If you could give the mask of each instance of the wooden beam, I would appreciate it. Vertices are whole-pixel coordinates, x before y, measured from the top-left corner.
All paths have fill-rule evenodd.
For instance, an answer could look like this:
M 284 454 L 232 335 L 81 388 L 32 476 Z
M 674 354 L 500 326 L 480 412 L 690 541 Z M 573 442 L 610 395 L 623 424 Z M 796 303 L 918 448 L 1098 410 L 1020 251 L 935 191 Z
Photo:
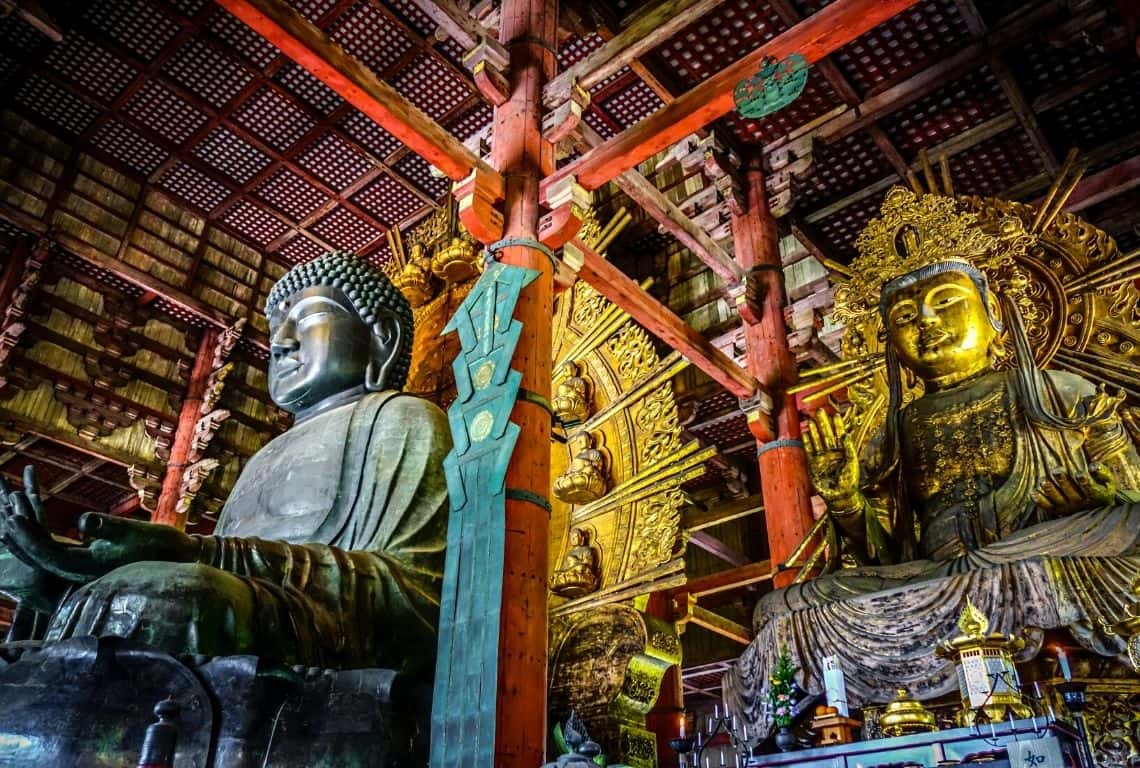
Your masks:
M 624 29 L 582 60 L 560 73 L 543 88 L 543 103 L 549 109 L 556 108 L 568 99 L 575 84 L 587 91 L 633 62 L 720 5 L 724 0 L 661 0 L 654 5 L 639 11 Z
M 740 81 L 755 75 L 762 61 L 769 57 L 781 59 L 798 52 L 810 63 L 816 62 L 832 51 L 848 43 L 903 10 L 915 4 L 918 0 L 838 0 L 806 20 L 764 44 L 632 127 L 549 176 L 543 183 L 543 199 L 551 185 L 568 176 L 573 176 L 587 189 L 594 189 L 734 109 L 734 88 Z
M 702 509 L 698 507 L 689 507 L 683 512 L 681 527 L 688 532 L 695 532 L 754 514 L 759 514 L 763 512 L 763 504 L 761 495 L 756 494 L 742 499 L 735 500 L 725 503 L 717 503 L 707 509 Z
M 690 579 L 682 586 L 670 591 L 672 595 L 690 594 L 697 598 L 714 594 L 742 589 L 747 586 L 772 579 L 775 570 L 769 560 L 755 562 L 705 576 Z
M 217 309 L 187 294 L 164 283 L 148 273 L 141 271 L 102 252 L 85 242 L 65 233 L 55 233 L 53 239 L 59 246 L 87 262 L 147 291 L 152 291 L 172 304 L 217 327 L 226 328 L 233 320 Z M 0 204 L 0 218 L 5 220 L 27 231 L 42 235 L 48 231 L 48 226 L 39 220 L 6 204 Z
M 751 633 L 748 628 L 736 622 L 730 620 L 698 605 L 690 605 L 687 621 L 715 633 L 738 642 L 743 645 L 748 645 L 751 641 Z
M 743 272 L 730 255 L 676 206 L 648 179 L 636 170 L 631 169 L 618 176 L 614 182 L 632 201 L 640 206 L 670 234 L 691 251 L 729 286 L 737 286 L 743 279 Z
M 1125 192 L 1140 186 L 1140 155 L 1136 155 L 1113 166 L 1084 179 L 1078 184 L 1064 206 L 1064 210 L 1074 214 L 1105 201 Z M 1039 204 L 1042 200 L 1037 200 L 1034 204 Z
M 422 11 L 444 32 L 466 50 L 474 48 L 483 41 L 492 39 L 488 30 L 466 11 L 461 8 L 451 0 L 412 0 L 412 3 Z M 494 43 L 498 45 L 497 39 Z
M 329 38 L 326 34 L 281 0 L 215 0 L 223 7 L 411 149 L 454 181 L 461 181 L 477 168 L 497 178 L 498 173 L 433 120 Z
M 738 567 L 747 563 L 748 559 L 734 549 L 727 545 L 719 539 L 704 531 L 691 532 L 689 539 L 689 543 L 722 560 Z
M 1058 165 L 1056 157 L 1037 119 L 1032 106 L 1025 97 L 1014 75 L 999 52 L 989 58 L 988 64 L 996 77 L 1010 106 L 1041 159 L 1046 171 L 1052 174 L 1057 171 Z M 959 13 L 963 18 L 973 39 L 983 39 L 989 28 L 973 0 L 955 0 Z
M 568 266 L 606 298 L 625 311 L 648 331 L 678 351 L 693 364 L 738 397 L 751 397 L 758 393 L 758 384 L 752 376 L 666 307 L 655 299 L 619 269 L 576 237 L 563 247 L 563 258 Z

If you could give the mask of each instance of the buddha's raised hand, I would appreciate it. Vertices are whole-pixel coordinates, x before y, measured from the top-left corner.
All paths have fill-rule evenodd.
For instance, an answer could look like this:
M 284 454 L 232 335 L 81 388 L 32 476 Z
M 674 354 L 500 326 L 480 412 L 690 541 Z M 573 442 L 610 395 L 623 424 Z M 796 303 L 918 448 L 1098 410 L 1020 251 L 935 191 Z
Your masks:
M 818 493 L 826 501 L 833 512 L 840 513 L 858 508 L 861 475 L 857 452 L 842 415 L 831 416 L 825 409 L 820 409 L 809 419 L 807 432 L 804 437 L 811 479 Z
M 80 517 L 80 532 L 91 542 L 86 546 L 76 546 L 55 540 L 45 525 L 34 472 L 25 471 L 25 491 L 11 491 L 0 478 L 0 538 L 12 554 L 30 568 L 70 582 L 85 583 L 125 564 L 146 560 L 187 562 L 195 560 L 200 547 L 198 541 L 176 528 L 89 512 Z

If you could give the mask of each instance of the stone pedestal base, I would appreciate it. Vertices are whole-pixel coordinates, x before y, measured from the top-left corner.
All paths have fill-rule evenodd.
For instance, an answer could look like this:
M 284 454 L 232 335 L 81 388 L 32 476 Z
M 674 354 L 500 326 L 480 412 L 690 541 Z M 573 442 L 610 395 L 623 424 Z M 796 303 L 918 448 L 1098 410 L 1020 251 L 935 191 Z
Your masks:
M 0 646 L 0 735 L 0 765 L 17 767 L 50 765 L 59 768 L 135 765 L 156 703 L 170 695 L 181 705 L 175 768 L 296 768 L 325 765 L 366 765 L 393 768 L 426 763 L 428 685 L 409 685 L 393 671 L 376 669 L 346 671 L 269 667 L 250 655 L 186 660 L 114 638 L 78 638 L 41 647 Z

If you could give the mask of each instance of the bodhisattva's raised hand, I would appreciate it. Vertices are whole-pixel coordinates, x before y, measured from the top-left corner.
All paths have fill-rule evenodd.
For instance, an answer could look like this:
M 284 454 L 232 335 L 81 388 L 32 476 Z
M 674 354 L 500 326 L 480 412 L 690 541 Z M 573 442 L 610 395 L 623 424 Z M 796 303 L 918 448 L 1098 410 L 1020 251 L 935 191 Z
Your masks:
M 196 540 L 175 528 L 87 512 L 80 520 L 80 531 L 92 542 L 86 546 L 73 546 L 55 540 L 45 525 L 34 472 L 30 467 L 24 471 L 25 491 L 13 492 L 0 478 L 0 495 L 5 501 L 0 507 L 0 538 L 12 554 L 31 568 L 69 582 L 86 583 L 122 565 L 143 560 L 158 560 L 186 562 L 196 559 L 199 546 Z
M 804 437 L 811 479 L 817 491 L 835 514 L 854 510 L 858 505 L 861 475 L 857 451 L 841 415 L 831 416 L 825 409 L 820 409 L 809 419 L 807 432 Z

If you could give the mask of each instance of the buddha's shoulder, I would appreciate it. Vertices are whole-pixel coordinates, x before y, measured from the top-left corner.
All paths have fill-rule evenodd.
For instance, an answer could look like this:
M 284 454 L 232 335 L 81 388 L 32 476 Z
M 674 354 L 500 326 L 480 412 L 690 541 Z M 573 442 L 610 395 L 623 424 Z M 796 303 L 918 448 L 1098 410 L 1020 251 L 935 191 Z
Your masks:
M 423 432 L 424 436 L 443 437 L 450 443 L 450 431 L 446 414 L 433 402 L 411 394 L 389 391 L 366 394 L 366 404 L 370 400 L 380 407 L 379 415 L 382 422 L 400 429 L 419 432 Z

